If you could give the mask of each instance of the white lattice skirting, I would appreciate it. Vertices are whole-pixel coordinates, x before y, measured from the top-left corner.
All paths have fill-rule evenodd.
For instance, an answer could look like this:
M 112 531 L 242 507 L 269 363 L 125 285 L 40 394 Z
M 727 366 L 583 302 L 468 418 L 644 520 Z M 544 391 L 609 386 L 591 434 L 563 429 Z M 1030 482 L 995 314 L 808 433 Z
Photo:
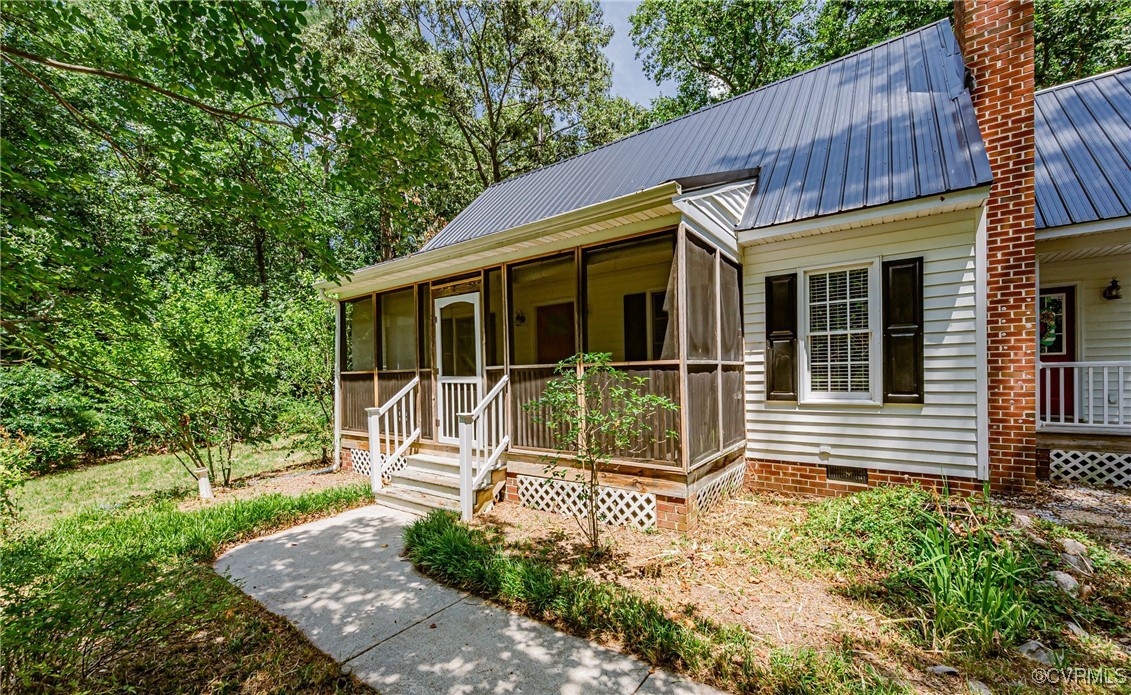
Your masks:
M 371 476 L 371 460 L 370 453 L 366 450 L 356 449 L 349 449 L 351 458 L 352 469 L 355 473 L 366 476 Z
M 1131 488 L 1131 454 L 1123 454 L 1058 450 L 1050 451 L 1050 475 L 1053 479 L 1067 481 L 1076 481 Z
M 708 512 L 712 508 L 722 499 L 731 495 L 742 487 L 745 475 L 745 464 L 740 462 L 708 482 L 695 492 L 695 502 L 697 509 L 700 514 Z
M 516 477 L 520 504 L 529 508 L 563 514 L 584 515 L 585 486 L 579 483 L 521 475 Z M 619 488 L 599 486 L 597 496 L 597 510 L 602 522 L 607 524 L 633 526 L 646 529 L 655 527 L 657 519 L 657 505 L 655 494 Z
M 355 473 L 366 476 L 371 476 L 371 464 L 372 458 L 369 451 L 361 449 L 348 449 L 351 453 L 352 468 Z M 385 466 L 384 472 L 386 476 L 402 469 L 407 465 L 407 458 L 403 456 Z

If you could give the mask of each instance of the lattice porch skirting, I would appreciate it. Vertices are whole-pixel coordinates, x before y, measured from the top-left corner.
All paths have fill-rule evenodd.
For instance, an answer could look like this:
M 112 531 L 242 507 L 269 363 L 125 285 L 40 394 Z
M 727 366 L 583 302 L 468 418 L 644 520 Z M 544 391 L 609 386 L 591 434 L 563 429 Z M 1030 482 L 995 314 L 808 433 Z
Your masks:
M 1131 488 L 1131 454 L 1124 454 L 1060 450 L 1055 449 L 1050 452 L 1050 477 L 1057 480 L 1085 482 Z
M 360 475 L 371 476 L 371 459 L 369 451 L 356 448 L 349 448 L 352 471 Z
M 352 470 L 359 475 L 370 476 L 372 458 L 369 451 L 355 448 L 350 448 L 351 466 Z M 407 465 L 407 458 L 402 456 L 385 467 L 385 474 L 387 475 L 399 471 Z
M 563 514 L 579 515 L 584 513 L 584 484 L 546 478 L 518 475 L 517 486 L 520 503 L 529 508 Z M 657 503 L 655 494 L 626 489 L 599 486 L 597 502 L 598 515 L 604 523 L 614 525 L 627 525 L 647 529 L 656 527 L 657 517 Z
M 745 462 L 740 460 L 704 484 L 695 491 L 694 496 L 696 509 L 699 514 L 705 513 L 715 506 L 719 501 L 739 490 L 743 485 L 746 469 Z

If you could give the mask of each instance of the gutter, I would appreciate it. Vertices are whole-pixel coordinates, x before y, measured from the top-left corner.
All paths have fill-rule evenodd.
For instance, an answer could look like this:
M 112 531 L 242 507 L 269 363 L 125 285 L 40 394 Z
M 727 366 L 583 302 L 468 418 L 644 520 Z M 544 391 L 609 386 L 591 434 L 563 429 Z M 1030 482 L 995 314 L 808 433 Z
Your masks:
M 432 250 L 413 254 L 360 269 L 348 275 L 343 282 L 327 280 L 318 281 L 313 285 L 324 299 L 344 299 L 382 289 L 381 278 L 387 274 L 420 271 L 422 276 L 432 277 L 426 270 L 442 264 L 454 263 L 479 253 L 500 250 L 509 245 L 533 241 L 545 236 L 615 217 L 626 215 L 663 205 L 670 205 L 673 197 L 680 193 L 680 184 L 672 181 L 626 195 L 499 232 Z M 449 268 L 444 272 L 458 272 L 457 268 Z M 397 283 L 405 284 L 403 279 Z

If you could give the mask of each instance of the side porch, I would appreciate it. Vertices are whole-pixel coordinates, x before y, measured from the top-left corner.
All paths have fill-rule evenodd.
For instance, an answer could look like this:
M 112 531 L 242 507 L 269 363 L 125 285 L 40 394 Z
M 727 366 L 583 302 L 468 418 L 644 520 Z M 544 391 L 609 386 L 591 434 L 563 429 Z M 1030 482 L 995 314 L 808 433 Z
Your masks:
M 1039 286 L 1037 426 L 1038 474 L 1047 478 L 1131 487 L 1131 298 L 1124 298 L 1122 285 L 1131 266 L 1131 219 L 1094 225 L 1078 225 L 1039 232 L 1037 245 Z
M 376 496 L 386 504 L 416 511 L 439 506 L 461 511 L 465 518 L 505 497 L 530 507 L 562 511 L 579 504 L 581 474 L 567 453 L 558 457 L 554 434 L 527 405 L 540 398 L 561 360 L 579 353 L 609 353 L 615 369 L 644 380 L 640 389 L 670 399 L 678 409 L 649 416 L 649 434 L 618 453 L 601 480 L 600 511 L 612 522 L 684 529 L 721 494 L 742 484 L 744 364 L 741 319 L 740 269 L 734 253 L 689 230 L 676 215 L 586 243 L 584 238 L 570 245 L 449 275 L 436 275 L 338 301 L 336 430 L 342 465 L 370 475 Z

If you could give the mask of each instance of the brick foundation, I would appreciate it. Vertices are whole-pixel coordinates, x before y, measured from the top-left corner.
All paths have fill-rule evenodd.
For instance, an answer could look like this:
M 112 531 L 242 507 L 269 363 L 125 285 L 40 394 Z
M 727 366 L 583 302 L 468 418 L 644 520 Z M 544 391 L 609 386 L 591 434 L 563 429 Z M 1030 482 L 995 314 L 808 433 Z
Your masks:
M 672 497 L 657 494 L 657 528 L 681 531 L 687 531 L 693 529 L 697 523 L 698 517 L 697 511 L 694 505 L 684 498 Z
M 924 487 L 941 491 L 945 484 L 951 493 L 964 494 L 980 493 L 983 489 L 983 482 L 973 478 L 957 477 L 944 478 L 938 475 L 905 473 L 876 469 L 868 469 L 868 485 L 827 480 L 824 466 L 820 465 L 767 460 L 748 459 L 746 463 L 745 489 L 756 492 L 775 492 L 809 494 L 832 496 L 843 496 L 871 488 L 892 485 L 911 485 L 917 483 Z
M 1036 406 L 1037 305 L 1034 203 L 1034 69 L 1033 8 L 1031 0 L 960 0 L 955 3 L 955 31 L 974 84 L 971 94 L 994 180 L 986 207 L 988 356 L 989 434 L 989 472 L 992 489 L 1005 492 L 1033 488 L 1037 477 L 1035 429 Z
M 345 448 L 340 449 L 340 462 L 341 470 L 346 471 L 353 471 L 353 460 L 352 455 L 353 449 Z

